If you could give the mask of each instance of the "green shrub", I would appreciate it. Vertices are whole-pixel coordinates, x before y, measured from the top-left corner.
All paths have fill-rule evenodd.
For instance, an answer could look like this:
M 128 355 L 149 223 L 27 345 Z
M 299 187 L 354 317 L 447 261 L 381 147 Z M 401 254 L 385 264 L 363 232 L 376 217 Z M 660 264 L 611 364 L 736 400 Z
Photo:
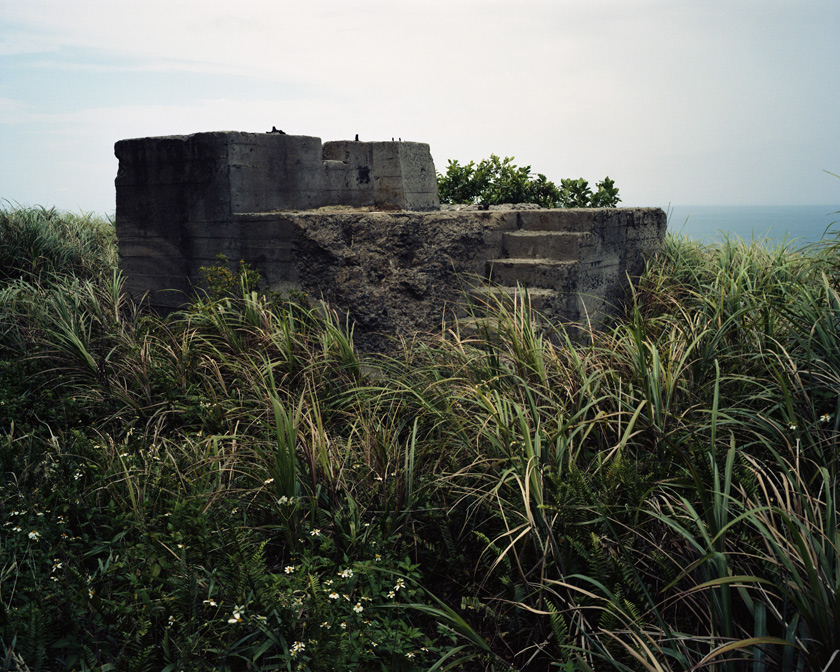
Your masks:
M 477 204 L 494 205 L 508 203 L 533 203 L 545 208 L 574 207 L 615 207 L 620 201 L 614 181 L 607 177 L 596 185 L 594 193 L 585 179 L 562 179 L 559 188 L 542 174 L 532 176 L 530 166 L 518 167 L 514 165 L 512 156 L 502 159 L 494 154 L 489 159 L 485 159 L 476 164 L 472 161 L 463 166 L 456 160 L 449 160 L 446 173 L 437 175 L 439 197 L 442 203 L 457 204 Z

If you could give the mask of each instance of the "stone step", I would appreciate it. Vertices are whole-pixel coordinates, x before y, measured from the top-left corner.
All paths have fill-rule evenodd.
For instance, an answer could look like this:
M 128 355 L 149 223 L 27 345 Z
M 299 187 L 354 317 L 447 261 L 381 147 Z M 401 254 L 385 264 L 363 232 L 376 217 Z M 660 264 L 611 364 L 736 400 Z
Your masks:
M 545 231 L 586 232 L 597 228 L 599 218 L 603 218 L 603 210 L 586 208 L 537 210 L 528 210 L 519 212 L 518 222 L 521 230 Z
M 549 231 L 521 231 L 504 233 L 502 239 L 504 253 L 510 258 L 549 258 L 563 260 L 572 260 L 580 258 L 582 248 L 594 246 L 597 238 L 590 232 Z
M 462 337 L 471 338 L 483 338 L 487 336 L 494 337 L 500 330 L 500 324 L 498 318 L 478 316 L 474 317 L 458 318 L 458 331 Z M 536 315 L 532 315 L 531 320 L 531 324 L 539 331 L 546 329 L 548 325 Z
M 514 287 L 518 284 L 530 288 L 542 288 L 565 292 L 574 291 L 576 287 L 576 277 L 579 264 L 577 260 L 562 260 L 543 258 L 501 258 L 487 261 L 485 265 L 485 276 L 493 283 Z
M 550 312 L 556 310 L 560 295 L 554 289 L 517 287 L 503 286 L 480 286 L 472 289 L 469 294 L 470 302 L 480 307 L 484 305 L 492 307 L 500 303 L 509 307 L 513 306 L 515 302 L 528 302 L 533 310 L 543 312 Z

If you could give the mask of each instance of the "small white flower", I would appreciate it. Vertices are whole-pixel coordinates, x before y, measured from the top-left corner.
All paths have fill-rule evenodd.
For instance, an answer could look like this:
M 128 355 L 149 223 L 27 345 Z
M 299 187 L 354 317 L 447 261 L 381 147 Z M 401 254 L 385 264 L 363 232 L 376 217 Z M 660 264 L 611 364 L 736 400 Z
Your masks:
M 823 422 L 829 422 L 831 419 L 831 415 L 829 414 L 824 414 L 820 417 L 820 421 Z
M 203 601 L 203 604 L 205 604 L 211 607 L 216 607 L 218 606 L 214 599 L 211 598 Z
M 234 611 L 231 617 L 226 621 L 230 624 L 234 624 L 244 622 L 240 611 Z
M 37 530 L 33 530 L 28 533 L 28 538 L 34 541 L 40 540 L 39 539 L 41 535 Z
M 17 532 L 21 532 L 22 530 L 23 529 L 18 526 L 16 526 L 12 528 L 12 531 Z
M 95 590 L 91 588 L 88 591 L 89 595 L 89 599 L 90 597 L 92 599 L 95 594 Z
M 396 585 L 395 584 L 394 589 L 395 591 L 399 591 L 400 589 L 405 588 L 405 583 L 403 579 L 398 577 Z
M 326 621 L 325 621 L 321 623 L 320 627 L 328 629 L 332 628 L 331 627 L 331 625 Z
M 409 659 L 413 659 L 415 657 L 415 653 L 413 652 L 407 652 L 405 655 L 405 657 Z
M 332 600 L 336 600 L 339 599 L 340 595 L 339 594 L 335 592 L 331 592 L 328 597 L 328 598 Z
M 396 595 L 396 593 L 392 590 L 390 591 L 389 591 L 387 595 L 388 599 L 393 599 Z
M 311 536 L 316 537 L 321 536 L 321 532 L 320 529 L 313 529 L 310 533 Z
M 289 503 L 289 499 L 287 496 L 283 495 L 277 501 L 278 504 L 283 505 Z
M 264 485 L 268 485 L 273 482 L 274 482 L 274 478 L 269 478 L 264 481 Z
M 291 566 L 286 566 L 284 569 L 285 574 L 292 574 L 294 573 L 296 569 L 295 567 L 290 565 Z
M 343 622 L 339 624 L 342 629 L 346 629 L 347 627 L 347 626 L 346 622 Z
M 789 428 L 791 431 L 795 431 L 797 428 L 797 424 L 795 423 L 791 423 L 789 427 Z
M 375 562 L 380 562 L 382 557 L 381 554 L 377 554 L 379 553 L 375 554 L 375 559 L 374 557 Z
M 295 657 L 303 651 L 305 650 L 305 644 L 299 641 L 295 641 L 292 646 L 290 650 L 290 654 Z
M 363 611 L 363 607 L 359 601 L 353 608 L 354 613 L 362 613 Z
M 346 568 L 348 569 L 343 570 L 337 574 L 342 578 L 351 578 L 353 575 L 353 570 L 350 568 Z

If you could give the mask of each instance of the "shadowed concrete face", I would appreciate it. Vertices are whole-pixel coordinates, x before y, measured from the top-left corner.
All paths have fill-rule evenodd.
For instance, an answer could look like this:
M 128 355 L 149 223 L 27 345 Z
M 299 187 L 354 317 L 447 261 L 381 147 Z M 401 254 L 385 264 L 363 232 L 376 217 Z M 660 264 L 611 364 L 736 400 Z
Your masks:
M 384 347 L 383 335 L 439 330 L 442 317 L 462 314 L 465 298 L 480 303 L 510 296 L 518 286 L 527 287 L 530 303 L 551 320 L 600 322 L 620 304 L 632 278 L 642 273 L 645 259 L 656 253 L 665 235 L 666 215 L 661 209 L 539 209 L 513 206 L 482 210 L 439 208 L 434 168 L 428 146 L 420 143 L 338 141 L 321 145 L 320 139 L 301 136 L 225 132 L 120 141 L 115 147 L 118 159 L 116 227 L 127 292 L 164 311 L 183 304 L 201 280 L 200 267 L 215 264 L 222 253 L 234 264 L 243 259 L 260 271 L 271 289 L 299 289 L 326 300 L 353 320 L 358 343 L 367 349 Z
M 117 178 L 117 208 L 124 211 L 144 196 L 153 197 L 159 208 L 185 210 L 191 219 L 224 216 L 235 213 L 309 209 L 332 205 L 387 207 L 406 210 L 434 210 L 439 208 L 434 164 L 427 144 L 411 142 L 362 142 L 344 141 L 322 144 L 320 138 L 273 133 L 212 132 L 189 135 L 133 139 L 116 142 L 115 153 L 121 164 Z M 207 210 L 200 197 L 213 196 L 213 209 Z

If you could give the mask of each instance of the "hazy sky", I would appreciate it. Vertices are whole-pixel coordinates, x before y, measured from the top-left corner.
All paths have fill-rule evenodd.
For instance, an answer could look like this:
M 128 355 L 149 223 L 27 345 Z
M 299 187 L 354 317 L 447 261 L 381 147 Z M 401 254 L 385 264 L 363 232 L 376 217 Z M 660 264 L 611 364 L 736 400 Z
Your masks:
M 0 0 L 0 200 L 106 213 L 114 212 L 115 141 L 125 138 L 216 130 L 266 131 L 274 125 L 286 132 L 335 139 L 390 140 L 392 136 L 429 143 L 439 172 L 449 159 L 478 160 L 496 152 L 553 179 L 583 176 L 593 183 L 607 175 L 615 179 L 626 205 L 747 204 L 832 204 L 840 202 L 840 174 L 840 3 L 836 0 L 279 0 Z

